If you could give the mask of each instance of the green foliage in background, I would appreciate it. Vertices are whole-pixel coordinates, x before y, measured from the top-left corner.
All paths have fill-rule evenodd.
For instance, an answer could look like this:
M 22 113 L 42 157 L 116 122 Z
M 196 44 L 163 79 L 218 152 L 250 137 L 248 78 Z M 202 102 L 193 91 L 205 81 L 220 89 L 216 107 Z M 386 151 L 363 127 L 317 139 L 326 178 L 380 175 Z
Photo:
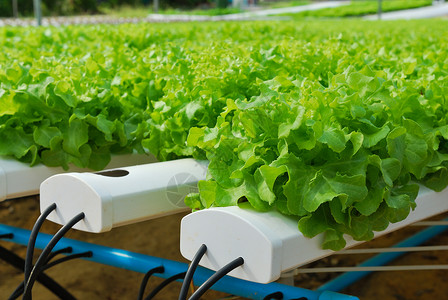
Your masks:
M 12 17 L 13 15 L 12 0 L 0 0 L 0 17 Z M 20 13 L 23 14 L 28 14 L 32 13 L 33 9 L 33 0 L 17 0 L 18 5 Z
M 158 12 L 160 14 L 166 14 L 170 15 L 172 14 L 193 15 L 218 16 L 230 14 L 242 13 L 244 11 L 238 8 L 230 7 L 226 7 L 228 8 L 219 8 L 197 9 L 188 10 L 170 9 L 165 9 Z
M 258 1 L 257 5 L 268 8 L 279 8 L 297 6 L 312 4 L 314 2 L 311 0 L 298 0 L 284 1 L 280 0 L 278 1 Z
M 208 8 L 212 6 L 218 6 L 215 0 L 159 0 L 159 7 L 163 9 L 179 9 L 190 10 L 204 5 L 204 8 Z M 110 8 L 119 9 L 123 7 L 127 7 L 142 8 L 142 6 L 152 6 L 154 0 L 104 0 L 99 2 L 101 7 L 106 7 Z
M 0 28 L 0 130 L 0 154 L 13 156 L 32 165 L 40 162 L 67 167 L 70 163 L 99 170 L 110 160 L 110 154 L 133 151 L 150 152 L 162 160 L 189 157 L 210 160 L 207 180 L 199 182 L 199 194 L 192 194 L 185 201 L 194 209 L 233 205 L 244 201 L 260 211 L 274 209 L 297 218 L 299 229 L 307 236 L 325 233 L 323 248 L 339 249 L 345 245 L 343 234 L 349 234 L 357 240 L 370 240 L 374 231 L 384 230 L 389 223 L 403 220 L 414 207 L 419 183 L 440 191 L 448 184 L 448 132 L 447 109 L 448 81 L 447 20 L 407 22 L 365 22 L 353 21 L 220 23 L 110 25 L 54 28 Z
M 98 13 L 98 0 L 41 0 L 42 11 L 45 16 L 52 15 L 66 15 L 84 13 Z M 33 15 L 33 0 L 18 0 L 18 11 L 20 16 L 29 16 Z M 13 14 L 12 9 L 12 0 L 0 0 L 0 17 L 12 17 Z
M 372 14 L 376 14 L 378 10 L 378 0 L 352 0 L 350 4 L 333 8 L 328 8 L 312 11 L 307 11 L 298 13 L 284 14 L 298 19 L 306 17 L 328 18 L 341 17 L 351 17 L 362 16 Z M 432 5 L 433 0 L 382 0 L 382 11 L 385 12 L 409 9 Z
M 102 13 L 127 17 L 142 16 L 146 16 L 149 11 L 149 7 L 152 3 L 152 0 L 48 0 L 41 0 L 44 17 L 46 16 Z M 161 11 L 168 14 L 188 12 L 197 14 L 218 15 L 240 12 L 240 9 L 228 7 L 228 0 L 219 1 L 215 0 L 162 0 L 159 4 Z M 378 6 L 378 0 L 352 0 L 351 4 L 344 6 L 291 14 L 286 14 L 295 18 L 314 17 L 344 17 L 359 16 L 376 13 Z M 432 4 L 432 0 L 382 0 L 383 4 L 383 11 L 392 11 L 427 6 Z M 304 5 L 314 3 L 310 0 L 294 0 L 292 1 L 270 1 L 257 3 L 260 7 L 271 8 L 275 8 Z M 18 0 L 19 16 L 31 16 L 33 13 L 33 0 Z M 12 17 L 12 0 L 0 0 L 0 17 Z M 120 13 L 121 10 L 126 10 L 126 13 Z
M 41 0 L 42 10 L 44 16 L 49 16 L 83 14 L 88 14 L 108 12 L 112 9 L 118 10 L 123 7 L 127 8 L 132 7 L 136 9 L 147 11 L 145 15 L 150 11 L 146 8 L 153 2 L 149 0 L 87 0 Z M 163 0 L 159 2 L 161 8 L 170 8 L 191 9 L 196 8 L 202 5 L 209 8 L 214 2 L 211 0 Z M 18 0 L 18 8 L 20 16 L 29 16 L 33 15 L 33 0 Z M 0 17 L 13 17 L 12 0 L 0 0 Z

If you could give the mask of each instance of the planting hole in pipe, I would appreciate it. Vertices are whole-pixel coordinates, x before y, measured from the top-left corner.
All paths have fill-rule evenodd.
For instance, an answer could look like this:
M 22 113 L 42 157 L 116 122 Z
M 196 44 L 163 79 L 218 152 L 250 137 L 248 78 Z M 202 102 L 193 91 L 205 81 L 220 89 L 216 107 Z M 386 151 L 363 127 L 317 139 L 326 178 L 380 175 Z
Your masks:
M 123 177 L 128 175 L 130 173 L 126 170 L 122 170 L 118 169 L 116 170 L 112 170 L 97 172 L 93 174 L 95 174 L 103 176 L 112 177 Z

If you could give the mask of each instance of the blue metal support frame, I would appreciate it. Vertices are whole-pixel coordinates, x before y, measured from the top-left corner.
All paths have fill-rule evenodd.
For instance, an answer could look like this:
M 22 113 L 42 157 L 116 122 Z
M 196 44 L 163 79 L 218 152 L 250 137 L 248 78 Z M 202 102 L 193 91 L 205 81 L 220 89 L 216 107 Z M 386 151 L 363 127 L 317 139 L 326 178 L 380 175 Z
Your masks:
M 165 267 L 165 272 L 156 275 L 163 278 L 167 278 L 186 271 L 188 267 L 187 264 L 162 258 L 149 256 L 120 249 L 107 247 L 66 238 L 62 238 L 58 243 L 54 249 L 54 251 L 67 247 L 73 247 L 73 253 L 77 253 L 89 251 L 93 251 L 93 256 L 88 258 L 83 259 L 145 274 L 149 270 L 161 266 Z M 268 295 L 277 292 L 283 292 L 283 299 L 295 299 L 304 297 L 308 300 L 354 300 L 359 298 L 352 296 L 344 295 L 328 291 L 314 291 L 277 283 L 261 284 L 226 276 L 216 283 L 212 288 L 215 290 L 252 299 L 262 299 Z M 13 238 L 4 240 L 24 245 L 28 245 L 30 231 L 21 228 L 0 224 L 0 235 L 13 233 Z M 206 281 L 214 272 L 206 268 L 198 267 L 194 276 L 194 284 L 199 285 Z M 43 249 L 48 243 L 53 235 L 39 233 L 36 243 L 36 248 Z
M 324 284 L 317 289 L 319 291 L 339 291 L 345 288 L 366 276 L 373 272 L 371 271 L 361 271 L 359 272 L 348 272 L 343 274 Z M 447 230 L 448 230 L 448 226 L 444 225 L 438 226 L 431 226 L 404 240 L 391 247 L 397 248 L 404 247 L 411 247 L 420 245 L 430 239 Z M 379 266 L 384 265 L 406 253 L 404 252 L 393 252 L 389 253 L 381 253 L 362 263 L 358 266 Z

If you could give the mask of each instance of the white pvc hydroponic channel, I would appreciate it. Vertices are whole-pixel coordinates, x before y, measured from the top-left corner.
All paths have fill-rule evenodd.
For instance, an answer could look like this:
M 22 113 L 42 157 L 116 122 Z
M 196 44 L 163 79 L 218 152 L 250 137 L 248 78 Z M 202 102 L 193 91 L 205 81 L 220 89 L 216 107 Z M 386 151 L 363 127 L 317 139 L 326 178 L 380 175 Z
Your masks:
M 195 189 L 197 181 L 205 178 L 206 164 L 190 159 L 128 167 L 93 173 L 68 173 L 49 177 L 41 186 L 41 210 L 54 201 L 59 208 L 48 218 L 61 224 L 79 212 L 86 212 L 87 218 L 79 223 L 78 229 L 94 232 L 106 231 L 114 227 L 185 210 L 185 206 L 178 200 Z M 201 261 L 201 265 L 213 270 L 219 269 L 236 257 L 244 257 L 244 265 L 231 272 L 231 276 L 255 282 L 265 283 L 277 280 L 281 274 L 323 257 L 330 255 L 333 251 L 321 249 L 322 235 L 311 239 L 304 237 L 297 229 L 297 221 L 273 211 L 263 213 L 237 207 L 207 209 L 187 215 L 182 221 L 181 236 L 181 252 L 186 258 L 191 260 L 202 243 L 207 245 L 207 253 Z M 417 207 L 404 221 L 390 225 L 385 231 L 379 232 L 376 236 L 385 234 L 420 220 L 448 211 L 448 189 L 440 193 L 435 192 L 422 187 L 416 201 Z M 361 243 L 348 238 L 347 248 Z
M 46 179 L 54 175 L 70 171 L 85 171 L 90 171 L 87 169 L 83 169 L 73 166 L 67 171 L 60 167 L 49 167 L 41 164 L 31 167 L 28 164 L 21 162 L 9 157 L 0 157 L 0 201 L 27 196 L 34 195 L 39 193 L 40 184 Z M 157 161 L 153 155 L 138 154 L 134 153 L 132 154 L 114 155 L 109 163 L 105 169 L 116 168 L 131 165 L 145 164 Z
M 275 211 L 257 212 L 251 209 L 242 209 L 238 207 L 216 207 L 192 213 L 183 218 L 181 226 L 181 254 L 190 261 L 202 244 L 207 245 L 207 254 L 201 261 L 201 265 L 216 271 L 237 257 L 244 257 L 244 265 L 231 272 L 231 276 L 255 282 L 264 283 L 275 281 L 284 273 L 326 256 L 331 255 L 334 251 L 321 249 L 323 236 L 319 235 L 311 239 L 305 237 L 297 230 L 297 220 L 283 215 Z M 181 197 L 185 196 L 197 181 L 205 178 L 205 164 L 191 159 L 186 159 L 120 169 L 131 171 L 127 175 L 117 178 L 106 178 L 93 174 L 64 174 L 50 178 L 41 185 L 41 207 L 44 208 L 54 202 L 61 208 L 58 213 L 53 213 L 49 219 L 61 224 L 70 217 L 80 212 L 87 212 L 87 222 L 82 221 L 77 228 L 88 231 L 98 232 L 108 230 L 112 227 L 155 217 L 164 214 L 177 212 L 185 206 L 174 205 L 168 196 L 169 189 L 175 188 Z M 383 235 L 429 217 L 448 211 L 448 188 L 439 194 L 422 186 L 416 201 L 417 207 L 405 220 L 391 225 L 384 231 L 377 232 L 375 236 Z M 86 191 L 96 196 L 82 196 L 90 200 L 75 208 L 71 203 L 77 202 L 70 193 L 63 193 L 71 190 Z M 168 182 L 180 174 L 189 179 L 168 188 Z M 100 215 L 99 211 L 113 211 L 109 214 L 114 216 L 116 221 L 109 221 Z M 144 185 L 144 197 L 136 198 L 139 189 L 134 187 L 131 182 L 138 186 Z M 347 248 L 363 243 L 347 237 Z M 119 182 L 123 187 L 118 194 L 116 190 Z M 90 208 L 89 203 L 94 204 L 96 208 Z

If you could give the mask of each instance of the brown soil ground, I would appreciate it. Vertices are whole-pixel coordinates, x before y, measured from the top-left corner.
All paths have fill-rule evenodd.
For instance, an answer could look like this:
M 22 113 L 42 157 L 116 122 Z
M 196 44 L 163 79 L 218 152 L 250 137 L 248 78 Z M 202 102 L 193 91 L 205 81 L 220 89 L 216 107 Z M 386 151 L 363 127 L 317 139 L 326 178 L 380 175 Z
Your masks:
M 139 287 L 143 274 L 133 272 L 82 260 L 75 260 L 53 268 L 46 272 L 79 299 L 136 299 Z M 178 214 L 141 223 L 117 228 L 108 233 L 93 234 L 72 230 L 65 237 L 165 258 L 186 262 L 181 256 L 179 250 L 179 232 L 180 220 L 186 214 Z M 361 299 L 404 300 L 448 299 L 448 270 L 439 271 L 387 272 L 380 272 L 370 275 L 342 292 L 357 296 Z M 23 228 L 31 229 L 39 214 L 38 197 L 29 197 L 0 203 L 0 223 Z M 448 251 L 422 252 L 407 254 L 393 263 L 402 265 L 419 264 L 448 264 Z M 6 299 L 23 278 L 23 273 L 0 260 L 0 299 Z M 363 245 L 363 247 L 388 247 L 422 228 L 408 227 Z M 352 266 L 368 258 L 365 254 L 350 256 L 332 256 L 313 264 L 320 266 Z M 299 286 L 312 289 L 317 287 L 335 275 L 321 274 L 311 274 L 295 277 L 295 283 Z M 39 284 L 36 284 L 33 290 L 33 300 L 49 300 L 56 299 L 51 293 Z M 158 295 L 156 299 L 176 299 L 181 284 L 175 283 Z M 0 241 L 0 245 L 13 251 L 21 257 L 25 256 L 25 247 L 5 241 Z M 243 299 L 212 291 L 207 293 L 203 299 Z M 431 240 L 427 245 L 448 245 L 448 232 Z M 41 232 L 54 234 L 61 226 L 46 221 Z M 157 278 L 151 278 L 149 289 L 162 281 Z

